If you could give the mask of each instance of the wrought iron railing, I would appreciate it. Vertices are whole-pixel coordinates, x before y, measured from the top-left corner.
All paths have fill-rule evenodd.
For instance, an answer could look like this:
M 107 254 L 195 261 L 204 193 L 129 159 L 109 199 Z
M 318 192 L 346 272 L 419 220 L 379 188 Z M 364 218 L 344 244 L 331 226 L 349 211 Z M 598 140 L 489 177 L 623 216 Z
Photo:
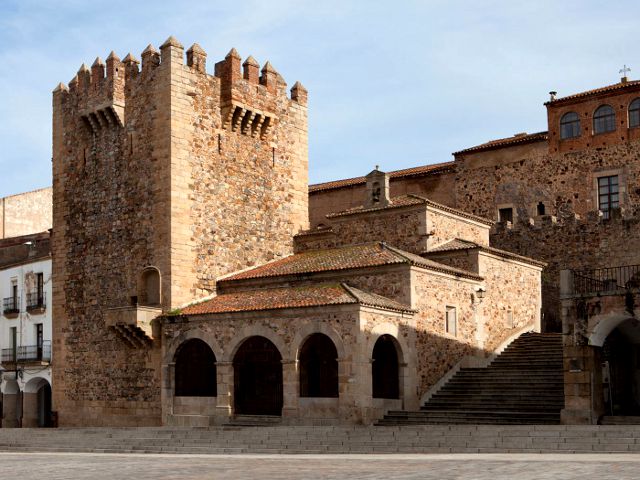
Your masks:
M 26 307 L 27 311 L 46 308 L 46 292 L 34 292 L 32 293 L 27 293 L 27 299 Z
M 51 361 L 51 341 L 45 341 L 40 345 L 36 345 L 20 346 L 13 348 L 2 349 L 1 353 L 2 363 L 8 363 L 33 362 L 38 361 Z
M 9 297 L 3 299 L 3 314 L 10 314 L 19 313 L 19 301 L 18 297 Z
M 578 270 L 573 270 L 573 284 L 574 294 L 583 294 L 618 291 L 623 291 L 632 288 L 640 288 L 640 265 L 627 265 L 629 266 L 612 267 L 596 269 Z

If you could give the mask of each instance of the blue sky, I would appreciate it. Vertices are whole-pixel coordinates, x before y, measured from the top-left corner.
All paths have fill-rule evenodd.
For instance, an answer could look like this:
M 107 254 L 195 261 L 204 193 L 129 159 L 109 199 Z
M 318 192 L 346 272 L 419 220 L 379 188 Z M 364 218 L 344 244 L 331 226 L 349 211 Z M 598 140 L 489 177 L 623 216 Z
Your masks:
M 291 85 L 298 79 L 310 90 L 309 109 L 310 183 L 366 174 L 377 164 L 386 171 L 450 160 L 452 152 L 495 138 L 547 129 L 544 105 L 550 90 L 557 90 L 561 96 L 619 81 L 618 71 L 624 63 L 632 67 L 630 78 L 640 78 L 640 56 L 638 44 L 640 1 L 537 1 L 531 2 L 492 0 L 356 1 L 342 0 L 198 1 L 183 2 L 100 0 L 0 0 L 0 197 L 51 185 L 51 92 L 59 81 L 69 82 L 83 61 L 90 65 L 97 55 L 104 59 L 112 49 L 122 58 L 130 51 L 138 57 L 149 42 L 158 46 L 172 33 L 187 47 L 196 41 L 208 52 L 210 68 L 234 46 L 244 58 L 251 54 L 262 64 L 268 59 Z

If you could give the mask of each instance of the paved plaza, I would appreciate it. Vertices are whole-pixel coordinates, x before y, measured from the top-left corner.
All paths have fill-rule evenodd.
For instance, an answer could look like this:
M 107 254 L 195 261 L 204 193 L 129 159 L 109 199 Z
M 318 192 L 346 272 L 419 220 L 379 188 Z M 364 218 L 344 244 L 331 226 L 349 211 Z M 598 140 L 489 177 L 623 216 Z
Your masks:
M 141 479 L 232 479 L 236 480 L 249 479 L 442 479 L 492 480 L 505 479 L 523 480 L 534 479 L 635 479 L 640 478 L 640 454 L 498 454 L 400 455 L 173 455 L 62 453 L 0 453 L 0 468 L 4 478 L 39 479 Z

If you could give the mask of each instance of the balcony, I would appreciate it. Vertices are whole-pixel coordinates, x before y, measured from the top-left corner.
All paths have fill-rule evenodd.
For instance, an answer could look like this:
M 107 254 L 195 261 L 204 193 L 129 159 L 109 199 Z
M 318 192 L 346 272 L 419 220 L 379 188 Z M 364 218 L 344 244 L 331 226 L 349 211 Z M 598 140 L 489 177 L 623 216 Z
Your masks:
M 157 335 L 154 331 L 154 324 L 153 320 L 162 314 L 162 309 L 158 306 L 151 306 L 133 305 L 135 306 L 117 307 L 108 309 L 105 313 L 105 322 L 106 326 L 112 329 L 126 342 L 131 346 L 135 348 L 145 348 L 149 346 Z
M 5 364 L 28 363 L 47 363 L 51 361 L 51 341 L 44 341 L 42 345 L 37 345 L 19 346 L 15 348 L 2 349 L 1 352 L 2 363 Z
M 46 308 L 46 292 L 34 292 L 26 294 L 26 308 L 27 312 L 34 314 L 38 314 L 44 312 Z
M 19 313 L 19 297 L 9 297 L 3 299 L 3 313 L 6 317 L 11 318 L 15 318 Z
M 607 294 L 623 293 L 626 291 L 640 288 L 640 265 L 627 265 L 625 266 L 580 270 L 569 270 L 565 273 L 561 273 L 561 294 L 564 296 L 589 296 Z

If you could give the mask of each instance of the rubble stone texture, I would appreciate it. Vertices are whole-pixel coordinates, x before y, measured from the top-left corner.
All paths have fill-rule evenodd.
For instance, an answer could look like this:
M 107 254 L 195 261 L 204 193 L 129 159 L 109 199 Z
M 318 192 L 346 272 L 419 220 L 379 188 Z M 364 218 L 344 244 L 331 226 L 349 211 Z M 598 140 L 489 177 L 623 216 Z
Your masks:
M 272 67 L 264 69 L 259 78 L 248 64 L 243 77 L 238 53 L 233 50 L 215 68 L 215 75 L 206 74 L 206 53 L 197 45 L 188 50 L 186 64 L 183 46 L 171 37 L 158 51 L 150 45 L 142 54 L 142 68 L 131 54 L 122 61 L 112 53 L 104 63 L 97 60 L 89 71 L 84 65 L 67 87 L 61 83 L 53 93 L 53 197 L 54 355 L 56 362 L 54 402 L 61 425 L 100 424 L 154 425 L 160 422 L 159 348 L 128 349 L 113 329 L 105 327 L 105 316 L 109 309 L 135 304 L 142 271 L 149 266 L 157 268 L 162 279 L 161 306 L 167 311 L 194 299 L 214 292 L 216 277 L 293 252 L 293 235 L 307 226 L 307 124 L 306 91 L 298 83 L 288 98 L 284 81 Z

